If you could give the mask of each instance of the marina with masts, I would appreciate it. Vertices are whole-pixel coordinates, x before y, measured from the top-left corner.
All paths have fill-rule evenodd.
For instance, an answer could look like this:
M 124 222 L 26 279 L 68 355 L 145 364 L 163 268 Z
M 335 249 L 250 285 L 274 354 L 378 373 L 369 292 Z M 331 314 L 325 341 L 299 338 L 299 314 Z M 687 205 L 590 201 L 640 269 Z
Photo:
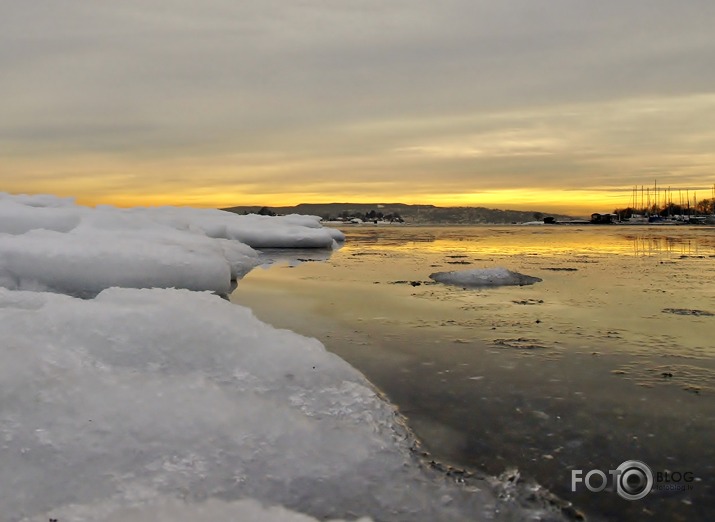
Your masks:
M 715 224 L 715 183 L 710 190 L 710 197 L 698 200 L 697 190 L 679 188 L 675 189 L 660 187 L 655 180 L 653 187 L 637 186 L 633 187 L 629 206 L 624 209 L 618 209 L 614 211 L 614 221 L 629 224 Z
M 543 218 L 544 224 L 578 225 L 583 224 L 653 225 L 715 225 L 715 183 L 710 190 L 711 194 L 709 198 L 698 200 L 697 190 L 679 188 L 675 189 L 659 187 L 656 180 L 653 187 L 637 186 L 633 187 L 628 207 L 604 213 L 592 213 L 589 220 L 575 220 L 557 221 L 552 217 Z

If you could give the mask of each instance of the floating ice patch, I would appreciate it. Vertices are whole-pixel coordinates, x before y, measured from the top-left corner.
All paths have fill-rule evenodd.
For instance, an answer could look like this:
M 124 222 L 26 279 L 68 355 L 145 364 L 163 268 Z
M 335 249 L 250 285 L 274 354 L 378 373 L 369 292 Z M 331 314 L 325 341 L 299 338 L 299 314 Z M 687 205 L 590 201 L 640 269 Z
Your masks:
M 517 286 L 530 285 L 543 280 L 539 278 L 518 273 L 504 268 L 486 268 L 484 269 L 473 269 L 458 271 L 442 272 L 432 273 L 429 277 L 435 281 L 446 284 L 470 287 Z

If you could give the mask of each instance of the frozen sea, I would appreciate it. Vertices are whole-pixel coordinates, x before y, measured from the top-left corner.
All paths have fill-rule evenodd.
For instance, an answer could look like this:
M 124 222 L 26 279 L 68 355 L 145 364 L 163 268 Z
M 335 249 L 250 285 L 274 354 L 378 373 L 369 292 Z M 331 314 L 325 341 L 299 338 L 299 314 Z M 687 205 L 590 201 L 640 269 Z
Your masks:
M 715 228 L 610 226 L 557 227 L 539 226 L 423 227 L 366 226 L 345 227 L 346 245 L 332 253 L 262 254 L 266 265 L 247 274 L 231 297 L 232 302 L 249 305 L 262 321 L 313 337 L 364 373 L 398 407 L 434 462 L 499 474 L 507 471 L 531 477 L 596 520 L 715 520 L 715 449 L 715 347 Z M 590 492 L 581 484 L 574 493 L 571 487 L 572 469 L 608 471 L 633 458 L 644 462 L 661 477 L 689 477 L 675 484 L 663 482 L 642 500 L 628 501 L 617 495 L 610 484 L 603 492 Z M 491 288 L 469 288 L 439 284 L 428 277 L 434 272 L 500 267 L 543 280 L 532 285 Z

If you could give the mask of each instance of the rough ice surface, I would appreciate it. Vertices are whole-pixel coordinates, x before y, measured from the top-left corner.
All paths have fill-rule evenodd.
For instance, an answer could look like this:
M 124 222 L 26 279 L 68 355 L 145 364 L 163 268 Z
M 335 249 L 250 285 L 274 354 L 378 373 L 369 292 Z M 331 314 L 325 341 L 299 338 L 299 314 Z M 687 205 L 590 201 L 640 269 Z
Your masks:
M 429 277 L 434 280 L 441 283 L 469 287 L 489 287 L 515 285 L 517 286 L 530 285 L 543 280 L 539 278 L 511 271 L 505 268 L 498 267 L 496 268 L 470 269 L 466 270 L 432 273 Z
M 458 480 L 423 463 L 415 451 L 417 443 L 393 406 L 380 396 L 360 373 L 317 341 L 259 322 L 249 309 L 229 303 L 211 292 L 186 288 L 217 290 L 216 281 L 260 262 L 256 252 L 234 238 L 232 215 L 180 209 L 87 209 L 60 198 L 0 196 L 0 227 L 0 280 L 6 288 L 0 287 L 0 514 L 3 521 L 194 521 L 214 520 L 300 522 L 316 520 L 433 521 L 561 519 L 545 502 L 525 501 L 534 491 L 516 492 L 512 484 L 487 477 Z M 321 230 L 316 219 L 289 215 L 276 230 L 314 237 L 302 229 Z M 107 283 L 154 288 L 100 288 Z M 90 290 L 99 292 L 92 298 L 78 298 Z
M 152 219 L 174 227 L 188 229 L 200 229 L 208 236 L 240 241 L 255 248 L 332 248 L 335 241 L 344 241 L 344 236 L 340 231 L 321 226 L 321 218 L 316 216 L 297 215 L 277 216 L 266 216 L 254 214 L 238 215 L 220 210 L 168 207 L 160 207 L 149 209 L 131 209 L 141 214 L 148 213 Z
M 115 502 L 99 503 L 95 505 L 76 505 L 28 519 L 37 522 L 46 522 L 50 519 L 69 520 L 76 522 L 96 522 L 100 520 L 104 522 L 215 522 L 318 522 L 316 518 L 290 510 L 280 506 L 264 506 L 252 499 L 247 499 L 229 502 L 216 499 L 193 503 L 171 498 L 161 497 L 143 505 L 127 507 Z M 369 522 L 370 518 L 361 518 L 356 522 Z M 344 519 L 331 519 L 331 522 L 340 522 Z
M 71 200 L 44 196 L 14 196 L 0 193 L 0 286 L 12 289 L 44 290 L 90 296 L 112 286 L 143 288 L 156 287 L 212 291 L 224 294 L 230 290 L 232 280 L 238 279 L 259 263 L 258 254 L 252 247 L 311 248 L 331 248 L 344 237 L 340 231 L 322 227 L 319 217 L 297 215 L 277 217 L 251 215 L 241 216 L 217 210 L 170 207 L 119 209 L 105 206 L 94 209 L 75 205 Z
M 0 507 L 4 520 L 42 520 L 47 515 L 65 521 L 98 519 L 100 512 L 132 508 L 151 514 L 168 496 L 202 507 L 209 498 L 232 502 L 250 497 L 269 506 L 281 506 L 321 519 L 367 516 L 379 520 L 480 520 L 508 512 L 510 505 L 490 490 L 472 491 L 421 467 L 411 449 L 414 443 L 392 406 L 379 396 L 359 372 L 314 340 L 261 323 L 249 310 L 232 304 L 212 294 L 172 289 L 129 289 L 111 288 L 90 301 L 58 294 L 0 289 L 0 330 L 3 340 L 0 386 L 4 406 L 0 412 Z M 243 505 L 220 505 L 215 509 L 241 511 Z

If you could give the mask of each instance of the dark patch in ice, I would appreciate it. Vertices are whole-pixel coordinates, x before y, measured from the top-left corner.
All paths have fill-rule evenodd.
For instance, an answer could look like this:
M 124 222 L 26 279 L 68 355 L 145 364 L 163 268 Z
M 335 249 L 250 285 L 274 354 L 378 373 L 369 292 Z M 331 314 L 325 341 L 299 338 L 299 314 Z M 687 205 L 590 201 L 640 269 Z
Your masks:
M 445 262 L 448 264 L 459 265 L 468 265 L 473 263 L 470 261 L 459 260 L 457 261 L 449 261 Z
M 579 270 L 577 268 L 567 267 L 544 267 L 543 270 L 556 271 L 565 271 L 570 272 Z
M 415 287 L 425 285 L 432 285 L 437 284 L 433 281 L 429 281 L 401 280 L 394 281 L 389 281 L 388 284 L 397 285 L 409 285 Z
M 540 299 L 533 299 L 529 298 L 531 299 L 519 300 L 512 300 L 512 303 L 522 305 L 532 305 L 543 304 L 544 301 Z
M 715 316 L 712 312 L 694 309 L 669 308 L 666 308 L 661 311 L 664 313 L 669 313 L 678 315 L 695 316 Z
M 519 338 L 515 339 L 497 339 L 493 340 L 493 344 L 496 346 L 522 350 L 543 350 L 548 348 L 535 339 L 523 338 Z
M 699 395 L 704 392 L 710 393 L 715 391 L 715 371 L 687 364 L 670 364 L 645 367 L 640 363 L 625 364 L 610 372 L 615 375 L 620 375 L 642 387 L 651 388 L 658 386 L 664 386 L 679 385 L 684 390 L 694 394 Z

